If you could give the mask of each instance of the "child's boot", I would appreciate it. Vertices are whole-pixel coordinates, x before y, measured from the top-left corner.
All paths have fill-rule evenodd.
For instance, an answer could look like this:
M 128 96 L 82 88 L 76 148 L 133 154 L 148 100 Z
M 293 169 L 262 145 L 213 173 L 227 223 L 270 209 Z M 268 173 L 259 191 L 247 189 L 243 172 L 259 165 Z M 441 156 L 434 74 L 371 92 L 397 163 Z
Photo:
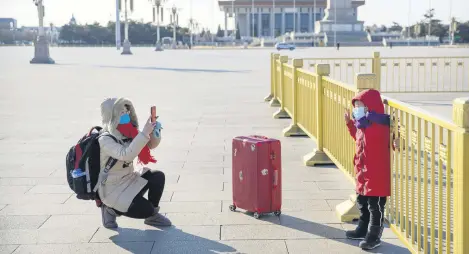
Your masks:
M 369 231 L 366 235 L 364 240 L 359 243 L 359 247 L 363 249 L 364 250 L 371 250 L 379 246 L 380 246 L 381 242 L 380 240 L 382 232 L 384 228 L 383 226 L 370 226 L 370 230 Z
M 361 240 L 364 239 L 367 234 L 368 228 L 368 223 L 362 220 L 359 220 L 358 225 L 355 230 L 352 230 L 346 231 L 346 237 L 349 239 L 357 240 Z

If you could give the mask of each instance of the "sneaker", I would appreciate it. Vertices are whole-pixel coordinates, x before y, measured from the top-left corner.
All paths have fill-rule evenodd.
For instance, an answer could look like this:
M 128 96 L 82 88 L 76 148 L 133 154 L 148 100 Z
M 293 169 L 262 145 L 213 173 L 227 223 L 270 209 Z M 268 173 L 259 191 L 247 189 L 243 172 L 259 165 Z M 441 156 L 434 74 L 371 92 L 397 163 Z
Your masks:
M 346 236 L 348 239 L 357 240 L 363 240 L 365 237 L 367 233 L 368 229 L 368 223 L 361 220 L 360 220 L 356 229 L 354 230 L 352 230 L 346 231 Z
M 113 209 L 106 206 L 107 205 L 102 204 L 101 208 L 102 220 L 103 226 L 106 228 L 117 228 L 118 226 L 117 222 L 116 221 L 117 214 L 116 213 Z
M 359 247 L 363 249 L 364 250 L 370 250 L 374 249 L 379 246 L 380 246 L 381 242 L 380 239 L 383 228 L 382 226 L 372 226 L 371 225 L 370 230 L 367 234 L 364 240 L 359 243 Z
M 145 219 L 144 222 L 145 224 L 153 226 L 171 226 L 172 224 L 170 220 L 164 216 L 160 214 L 159 213 L 160 207 L 156 207 L 153 215 Z

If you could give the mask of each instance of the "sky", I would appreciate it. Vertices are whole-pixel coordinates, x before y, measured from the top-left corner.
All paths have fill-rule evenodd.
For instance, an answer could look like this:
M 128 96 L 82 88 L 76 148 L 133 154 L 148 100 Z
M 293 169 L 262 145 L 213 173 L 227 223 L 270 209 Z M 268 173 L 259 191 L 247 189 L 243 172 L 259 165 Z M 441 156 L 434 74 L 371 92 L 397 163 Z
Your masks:
M 390 25 L 394 21 L 404 25 L 408 25 L 409 15 L 409 1 L 411 5 L 410 18 L 411 23 L 421 20 L 423 13 L 431 7 L 435 9 L 436 18 L 448 23 L 451 15 L 461 20 L 469 20 L 469 4 L 467 0 L 366 0 L 366 4 L 358 9 L 359 20 L 365 21 L 365 25 Z M 96 21 L 104 25 L 110 20 L 115 20 L 115 0 L 44 0 L 46 11 L 45 24 L 53 23 L 58 26 L 68 23 L 73 14 L 79 24 L 92 23 Z M 219 24 L 223 29 L 224 15 L 219 10 L 217 0 L 168 0 L 164 7 L 168 9 L 174 5 L 180 9 L 179 22 L 181 26 L 187 26 L 190 15 L 203 26 L 215 31 Z M 37 12 L 32 0 L 0 0 L 0 18 L 16 18 L 19 26 L 37 26 Z M 129 17 L 133 19 L 148 22 L 152 21 L 152 7 L 149 0 L 135 0 L 135 10 Z M 228 29 L 234 28 L 234 20 L 228 18 Z M 164 24 L 169 22 L 169 11 L 165 10 Z

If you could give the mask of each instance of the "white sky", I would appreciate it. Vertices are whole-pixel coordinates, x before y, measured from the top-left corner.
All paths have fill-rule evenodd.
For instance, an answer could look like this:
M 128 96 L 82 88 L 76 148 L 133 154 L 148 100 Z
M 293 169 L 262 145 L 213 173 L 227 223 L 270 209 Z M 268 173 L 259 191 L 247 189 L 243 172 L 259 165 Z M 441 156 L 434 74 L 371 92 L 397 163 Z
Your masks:
M 367 0 L 365 6 L 359 8 L 358 12 L 360 20 L 365 21 L 366 25 L 379 24 L 384 24 L 388 25 L 395 21 L 402 24 L 408 24 L 408 11 L 409 1 L 411 1 L 412 6 L 410 19 L 412 23 L 421 19 L 423 14 L 430 7 L 430 1 L 433 9 L 435 7 L 436 17 L 447 22 L 450 16 L 450 4 L 452 1 L 452 15 L 459 19 L 465 20 L 469 20 L 469 2 L 468 0 Z M 78 21 L 76 22 L 83 24 L 97 21 L 105 25 L 110 20 L 115 20 L 115 0 L 44 0 L 46 8 L 45 24 L 53 23 L 59 26 L 68 23 L 73 13 Z M 169 0 L 165 6 L 166 8 L 170 8 L 174 3 L 181 11 L 179 20 L 181 25 L 187 26 L 188 20 L 190 16 L 190 2 L 192 1 L 192 16 L 205 27 L 209 27 L 214 30 L 220 23 L 223 29 L 224 18 L 223 14 L 219 11 L 218 4 L 216 0 Z M 19 26 L 37 26 L 37 12 L 32 0 L 0 0 L 0 16 L 5 18 L 9 17 L 17 19 Z M 147 0 L 135 0 L 135 10 L 130 17 L 137 20 L 152 21 L 152 11 L 150 2 Z M 165 23 L 169 22 L 169 12 L 165 10 Z M 234 22 L 229 19 L 229 28 L 232 28 Z

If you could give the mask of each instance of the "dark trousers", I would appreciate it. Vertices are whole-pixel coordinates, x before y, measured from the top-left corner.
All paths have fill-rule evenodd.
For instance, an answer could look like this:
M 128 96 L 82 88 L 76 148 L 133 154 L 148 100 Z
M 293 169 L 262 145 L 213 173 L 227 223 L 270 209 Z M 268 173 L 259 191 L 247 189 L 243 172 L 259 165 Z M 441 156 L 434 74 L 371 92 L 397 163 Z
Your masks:
M 386 197 L 367 196 L 357 195 L 357 204 L 360 211 L 360 220 L 361 220 L 368 224 L 371 224 L 371 226 L 382 226 L 384 222 L 384 216 L 386 200 Z
M 117 214 L 132 218 L 138 219 L 142 219 L 147 218 L 153 215 L 155 207 L 158 207 L 164 189 L 165 183 L 165 176 L 163 172 L 159 171 L 148 171 L 141 176 L 149 182 L 146 185 L 136 196 L 133 200 L 127 212 L 125 213 L 115 210 Z M 143 197 L 148 190 L 148 200 Z

